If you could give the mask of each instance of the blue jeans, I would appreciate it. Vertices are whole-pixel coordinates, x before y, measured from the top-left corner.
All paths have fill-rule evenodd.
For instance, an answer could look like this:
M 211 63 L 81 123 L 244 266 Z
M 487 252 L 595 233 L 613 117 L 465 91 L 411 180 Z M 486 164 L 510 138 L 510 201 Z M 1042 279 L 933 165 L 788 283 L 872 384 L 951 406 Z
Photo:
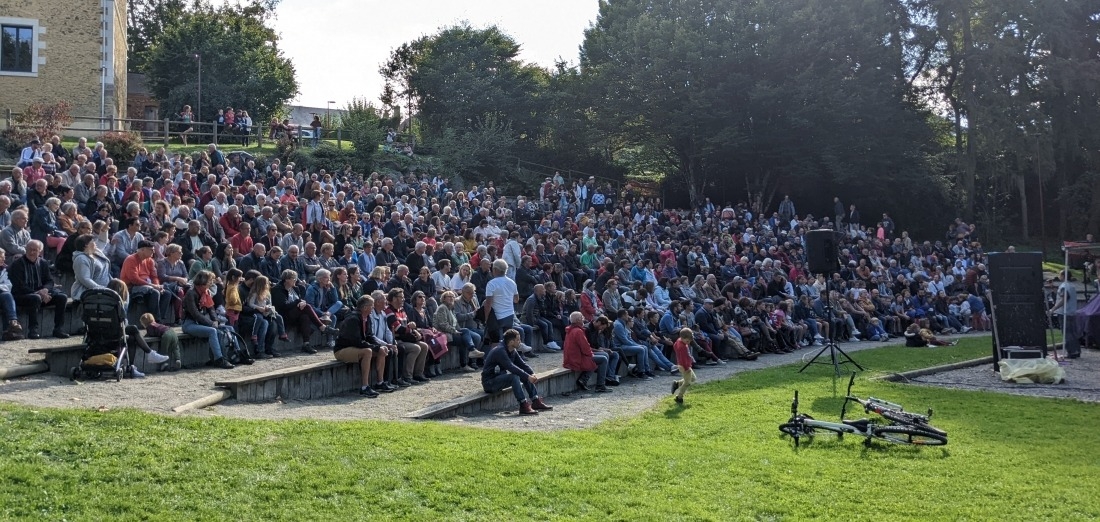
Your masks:
M 528 346 L 533 346 L 533 329 L 529 326 L 521 324 L 515 321 L 515 314 L 502 318 L 497 318 L 497 335 L 498 339 L 503 340 L 503 333 L 510 329 L 516 329 L 521 335 L 524 344 Z
M 270 323 L 266 318 L 259 314 L 255 314 L 254 316 L 252 332 L 252 336 L 255 340 L 255 350 L 257 354 L 264 352 L 266 349 L 264 345 Z
M 626 344 L 618 347 L 626 356 L 635 356 L 638 362 L 637 365 L 637 370 L 643 372 L 651 371 L 649 364 L 649 352 L 646 347 L 635 344 Z
M 598 364 L 596 385 L 605 385 L 607 378 L 611 376 L 617 379 L 616 374 L 619 362 L 619 357 L 618 353 L 612 352 L 602 352 L 598 351 L 593 353 L 593 360 Z
M 9 292 L 2 292 L 0 295 L 0 309 L 3 313 L 3 318 L 5 322 L 17 321 L 18 317 L 16 311 L 16 304 L 13 295 Z
M 533 326 L 538 327 L 541 333 L 544 343 L 549 343 L 552 339 L 552 323 L 548 320 L 544 318 L 539 317 L 529 319 L 533 324 Z
M 667 357 L 665 357 L 661 349 L 657 347 L 649 347 L 649 356 L 657 367 L 665 371 L 671 371 L 673 364 Z
M 201 325 L 190 319 L 185 319 L 182 326 L 182 331 L 192 336 L 200 338 L 206 338 L 209 344 L 211 353 L 214 359 L 219 359 L 223 357 L 217 330 L 213 327 Z
M 463 343 L 464 349 L 459 352 L 460 356 L 460 363 L 463 367 L 469 364 L 469 352 L 480 347 L 482 340 L 482 334 L 474 330 L 462 327 L 454 337 Z
M 495 393 L 504 389 L 510 386 L 518 403 L 522 403 L 530 399 L 532 400 L 538 397 L 538 392 L 535 386 L 520 377 L 510 373 L 505 372 L 487 380 L 482 381 L 484 391 L 487 393 Z

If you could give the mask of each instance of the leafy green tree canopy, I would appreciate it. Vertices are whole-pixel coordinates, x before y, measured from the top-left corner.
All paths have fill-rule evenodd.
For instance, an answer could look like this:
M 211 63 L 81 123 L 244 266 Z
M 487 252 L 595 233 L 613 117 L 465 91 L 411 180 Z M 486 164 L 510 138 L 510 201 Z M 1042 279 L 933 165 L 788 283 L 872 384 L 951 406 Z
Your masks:
M 185 103 L 193 106 L 204 120 L 212 119 L 217 109 L 229 106 L 246 109 L 256 123 L 263 123 L 299 92 L 293 64 L 278 48 L 278 34 L 264 24 L 264 18 L 258 15 L 259 3 L 243 7 L 227 5 L 215 8 L 207 4 L 199 4 L 181 16 L 179 21 L 167 26 L 150 48 L 144 71 L 151 90 L 167 111 L 178 111 Z M 198 108 L 198 61 L 196 54 L 202 57 L 202 107 Z

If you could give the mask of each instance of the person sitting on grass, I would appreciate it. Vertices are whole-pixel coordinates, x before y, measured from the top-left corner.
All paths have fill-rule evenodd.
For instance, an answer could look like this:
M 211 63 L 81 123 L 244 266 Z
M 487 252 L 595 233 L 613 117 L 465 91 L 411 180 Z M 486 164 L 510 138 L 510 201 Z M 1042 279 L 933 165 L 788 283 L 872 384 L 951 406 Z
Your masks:
M 685 328 L 680 331 L 679 338 L 673 345 L 676 361 L 683 378 L 672 383 L 671 391 L 675 396 L 675 402 L 678 404 L 683 404 L 683 397 L 689 387 L 695 382 L 696 378 L 695 374 L 692 368 L 694 361 L 690 353 L 690 346 L 693 341 L 694 333 L 691 329 Z
M 596 381 L 595 392 L 604 393 L 612 391 L 607 386 L 609 379 L 609 373 L 618 368 L 619 357 L 616 352 L 605 350 L 594 350 L 588 341 L 584 325 L 583 315 L 579 311 L 570 313 L 570 325 L 567 329 L 563 349 L 563 367 L 580 373 L 576 383 L 577 389 L 588 390 L 588 373 L 596 372 Z
M 339 325 L 339 330 L 334 349 L 334 357 L 338 360 L 351 364 L 360 363 L 361 381 L 360 394 L 369 398 L 376 398 L 380 393 L 393 393 L 398 387 L 386 383 L 384 374 L 386 359 L 390 349 L 377 343 L 372 328 L 370 317 L 371 312 L 374 307 L 373 297 L 365 295 L 359 298 L 355 306 L 355 313 L 349 313 Z M 373 387 L 370 384 L 372 361 L 376 376 L 376 383 Z
M 909 326 L 905 332 L 906 346 L 911 347 L 942 346 L 953 346 L 957 344 L 957 341 L 946 341 L 936 338 L 932 331 L 925 327 L 925 323 L 919 323 L 915 322 Z
M 510 387 L 520 407 L 519 415 L 537 415 L 539 411 L 550 411 L 552 407 L 545 404 L 539 395 L 536 386 L 538 379 L 533 370 L 525 361 L 518 351 L 520 344 L 520 333 L 514 329 L 509 329 L 503 335 L 503 341 L 486 354 L 481 378 L 483 389 L 486 393 L 495 393 Z

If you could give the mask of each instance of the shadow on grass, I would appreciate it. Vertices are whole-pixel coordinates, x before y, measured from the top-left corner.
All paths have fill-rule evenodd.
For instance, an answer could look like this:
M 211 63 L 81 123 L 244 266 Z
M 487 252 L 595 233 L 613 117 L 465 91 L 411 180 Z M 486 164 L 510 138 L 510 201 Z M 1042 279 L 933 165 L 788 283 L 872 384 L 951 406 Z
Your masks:
M 681 414 L 692 407 L 690 404 L 678 404 L 674 402 L 665 410 L 664 414 L 665 418 L 670 419 L 680 419 Z

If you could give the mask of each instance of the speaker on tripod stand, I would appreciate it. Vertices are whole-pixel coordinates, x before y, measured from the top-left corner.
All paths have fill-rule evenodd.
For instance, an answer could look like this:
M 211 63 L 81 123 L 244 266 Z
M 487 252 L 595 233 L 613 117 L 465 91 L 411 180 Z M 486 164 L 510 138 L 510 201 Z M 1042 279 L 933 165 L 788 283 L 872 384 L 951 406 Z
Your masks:
M 831 364 L 837 376 L 840 376 L 840 365 L 850 363 L 860 370 L 865 370 L 835 343 L 836 331 L 829 293 L 831 289 L 831 276 L 840 269 L 837 231 L 829 229 L 809 230 L 804 238 L 808 271 L 813 274 L 824 274 L 826 279 L 825 295 L 823 296 L 829 329 L 829 336 L 828 341 L 799 371 L 803 371 L 828 351 L 830 362 L 822 362 L 817 364 Z

